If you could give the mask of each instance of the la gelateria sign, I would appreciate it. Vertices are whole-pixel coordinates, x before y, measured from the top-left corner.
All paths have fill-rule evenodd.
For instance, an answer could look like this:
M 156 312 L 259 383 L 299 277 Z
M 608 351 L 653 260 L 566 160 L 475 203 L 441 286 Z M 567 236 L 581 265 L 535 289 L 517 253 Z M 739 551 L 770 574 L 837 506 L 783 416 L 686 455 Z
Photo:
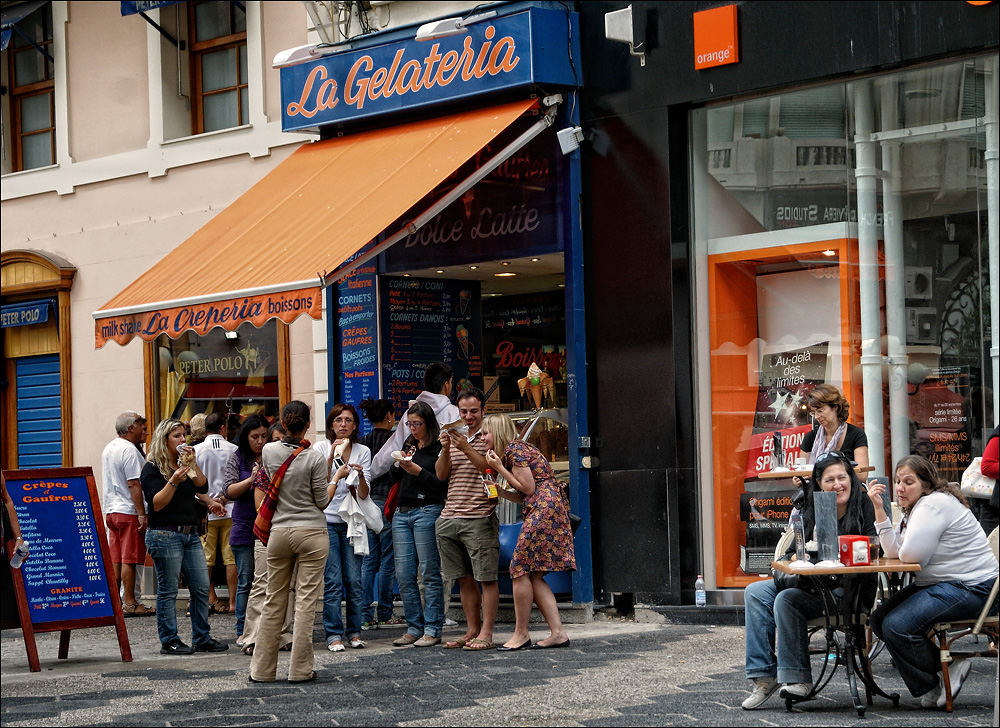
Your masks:
M 569 50 L 578 58 L 576 13 L 532 7 L 514 14 L 482 20 L 467 26 L 465 33 L 429 41 L 410 39 L 335 53 L 311 62 L 281 69 L 282 125 L 283 131 L 302 131 L 337 122 L 347 121 L 520 87 L 577 85 Z

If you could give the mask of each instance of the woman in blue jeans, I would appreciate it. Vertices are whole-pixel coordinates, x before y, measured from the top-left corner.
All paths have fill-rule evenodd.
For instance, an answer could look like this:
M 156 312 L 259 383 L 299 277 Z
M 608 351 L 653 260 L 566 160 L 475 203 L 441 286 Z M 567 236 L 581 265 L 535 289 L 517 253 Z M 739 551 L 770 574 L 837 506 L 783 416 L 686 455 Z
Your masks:
M 367 447 L 357 442 L 359 421 L 357 411 L 350 404 L 336 404 L 326 417 L 326 440 L 312 447 L 326 458 L 330 485 L 337 485 L 331 501 L 324 512 L 329 536 L 329 553 L 325 570 L 323 621 L 328 649 L 333 652 L 344 651 L 343 638 L 345 631 L 341 610 L 341 601 L 346 589 L 348 645 L 353 648 L 363 648 L 366 644 L 361 638 L 363 599 L 361 570 L 363 557 L 356 554 L 353 545 L 348 538 L 348 526 L 338 513 L 346 498 L 351 497 L 350 488 L 355 486 L 358 499 L 368 498 L 371 460 L 371 452 Z M 353 472 L 357 472 L 357 479 L 348 477 Z
M 810 589 L 807 581 L 803 579 L 802 588 L 786 588 L 779 591 L 773 579 L 754 583 L 747 587 L 744 594 L 746 614 L 746 650 L 745 665 L 746 677 L 754 683 L 753 693 L 741 705 L 746 710 L 758 708 L 782 685 L 779 695 L 782 699 L 801 700 L 811 695 L 813 686 L 809 659 L 807 622 L 824 614 L 823 598 Z M 818 491 L 833 492 L 837 497 L 838 534 L 876 536 L 874 510 L 854 469 L 853 463 L 841 453 L 836 451 L 825 454 L 816 461 L 811 478 L 805 489 L 806 497 L 802 513 L 805 533 L 810 537 L 815 525 L 813 494 Z M 869 607 L 873 603 L 877 585 L 875 578 L 863 580 L 859 588 L 859 604 Z
M 876 527 L 885 556 L 909 563 L 919 563 L 921 567 L 912 583 L 883 602 L 871 617 L 872 630 L 885 644 L 911 695 L 921 698 L 920 706 L 936 709 L 945 708 L 947 699 L 939 675 L 941 664 L 939 648 L 927 637 L 931 628 L 937 622 L 975 618 L 983 609 L 998 573 L 998 564 L 984 532 L 958 487 L 941 478 L 934 464 L 920 456 L 910 455 L 899 461 L 895 473 L 895 491 L 903 516 L 895 530 L 884 510 L 881 495 L 886 486 L 872 482 L 868 491 L 876 512 Z M 955 659 L 949 669 L 952 697 L 956 697 L 971 669 L 971 661 Z
M 212 639 L 208 623 L 209 607 L 208 601 L 209 587 L 207 566 L 198 530 L 201 516 L 194 501 L 200 493 L 213 512 L 224 513 L 224 508 L 215 500 L 207 497 L 207 479 L 199 469 L 193 457 L 193 448 L 185 444 L 185 424 L 177 419 L 167 419 L 160 422 L 155 429 L 146 462 L 140 474 L 140 483 L 146 503 L 148 529 L 145 538 L 147 549 L 153 561 L 157 579 L 157 623 L 162 655 L 185 655 L 197 652 L 219 652 L 228 650 L 228 645 Z M 193 647 L 186 644 L 179 638 L 176 611 L 178 577 L 182 572 L 189 589 Z
M 237 451 L 230 456 L 224 471 L 224 494 L 233 504 L 230 544 L 236 560 L 238 579 L 235 601 L 237 644 L 242 645 L 247 605 L 254 574 L 254 542 L 253 525 L 257 512 L 254 501 L 252 482 L 261 462 L 261 453 L 266 440 L 268 425 L 266 418 L 258 414 L 251 414 L 243 423 L 237 438 Z
M 406 417 L 411 434 L 404 444 L 402 452 L 394 454 L 395 463 L 390 471 L 394 478 L 401 477 L 397 508 L 392 520 L 396 576 L 404 606 L 407 633 L 393 642 L 395 646 L 429 647 L 440 643 L 444 617 L 444 600 L 440 558 L 437 548 L 435 524 L 442 511 L 447 493 L 447 481 L 450 474 L 450 459 L 442 452 L 442 434 L 433 411 L 426 403 L 417 401 L 407 410 Z M 418 563 L 423 582 L 425 602 L 422 606 L 417 581 Z

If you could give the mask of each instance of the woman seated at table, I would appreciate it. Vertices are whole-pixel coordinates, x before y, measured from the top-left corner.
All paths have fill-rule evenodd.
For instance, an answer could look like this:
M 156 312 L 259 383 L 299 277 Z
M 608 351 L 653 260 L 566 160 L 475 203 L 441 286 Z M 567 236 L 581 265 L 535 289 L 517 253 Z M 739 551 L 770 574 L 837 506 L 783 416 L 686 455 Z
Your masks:
M 976 618 L 985 604 L 998 573 L 998 564 L 983 531 L 957 486 L 946 482 L 939 474 L 934 464 L 920 456 L 910 455 L 899 461 L 895 473 L 895 490 L 903 516 L 894 530 L 882 505 L 883 484 L 871 483 L 868 493 L 876 512 L 876 527 L 885 556 L 921 566 L 912 584 L 888 598 L 872 615 L 871 624 L 873 632 L 883 640 L 911 695 L 921 698 L 921 707 L 945 708 L 946 697 L 938 674 L 941 664 L 939 648 L 928 637 L 932 625 L 943 621 Z M 971 668 L 970 661 L 955 659 L 950 670 L 952 698 L 957 696 Z
M 824 598 L 812 590 L 809 580 L 799 577 L 799 586 L 784 587 L 774 580 L 759 581 L 745 589 L 746 629 L 746 677 L 754 682 L 754 692 L 741 705 L 746 710 L 758 708 L 783 683 L 779 696 L 784 699 L 803 700 L 811 694 L 813 685 L 809 657 L 808 621 L 824 614 Z M 815 526 L 813 495 L 816 491 L 834 492 L 837 497 L 838 534 L 843 535 L 860 535 L 875 536 L 875 512 L 848 458 L 838 452 L 831 452 L 818 459 L 814 467 L 803 506 L 803 526 L 806 534 L 812 534 Z M 869 608 L 875 598 L 876 578 L 864 578 L 859 588 L 859 603 Z

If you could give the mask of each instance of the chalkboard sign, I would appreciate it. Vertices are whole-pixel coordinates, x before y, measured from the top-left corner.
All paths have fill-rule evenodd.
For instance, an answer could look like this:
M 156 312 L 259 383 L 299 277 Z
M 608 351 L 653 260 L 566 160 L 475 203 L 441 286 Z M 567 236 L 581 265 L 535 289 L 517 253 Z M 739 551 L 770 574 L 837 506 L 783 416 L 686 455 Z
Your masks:
M 37 670 L 37 653 L 34 649 L 33 632 L 62 631 L 59 658 L 67 657 L 70 629 L 111 625 L 116 625 L 124 662 L 131 658 L 93 475 L 90 468 L 4 471 L 8 492 L 12 498 L 23 538 L 29 543 L 30 553 L 20 570 L 11 570 L 18 607 L 20 625 L 23 629 L 32 670 Z
M 379 383 L 376 284 L 376 264 L 372 262 L 356 269 L 339 281 L 334 288 L 337 298 L 337 325 L 340 331 L 339 350 L 339 368 L 337 401 L 357 406 L 364 400 L 370 398 L 379 399 Z M 362 416 L 360 435 L 372 429 L 370 423 Z
M 402 415 L 408 402 L 423 390 L 423 375 L 427 365 L 436 361 L 446 362 L 454 371 L 454 389 L 456 393 L 468 384 L 482 388 L 483 375 L 480 293 L 480 282 L 474 281 L 382 277 L 379 281 L 380 320 L 382 367 L 385 397 L 395 402 L 398 417 Z

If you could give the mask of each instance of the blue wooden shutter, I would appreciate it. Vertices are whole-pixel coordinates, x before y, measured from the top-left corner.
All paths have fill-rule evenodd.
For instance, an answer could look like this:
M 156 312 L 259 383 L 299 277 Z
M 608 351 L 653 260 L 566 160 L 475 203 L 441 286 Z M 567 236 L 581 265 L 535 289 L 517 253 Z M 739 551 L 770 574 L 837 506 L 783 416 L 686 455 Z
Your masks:
M 58 354 L 16 358 L 17 441 L 19 469 L 58 467 L 62 466 L 61 402 L 59 360 Z

